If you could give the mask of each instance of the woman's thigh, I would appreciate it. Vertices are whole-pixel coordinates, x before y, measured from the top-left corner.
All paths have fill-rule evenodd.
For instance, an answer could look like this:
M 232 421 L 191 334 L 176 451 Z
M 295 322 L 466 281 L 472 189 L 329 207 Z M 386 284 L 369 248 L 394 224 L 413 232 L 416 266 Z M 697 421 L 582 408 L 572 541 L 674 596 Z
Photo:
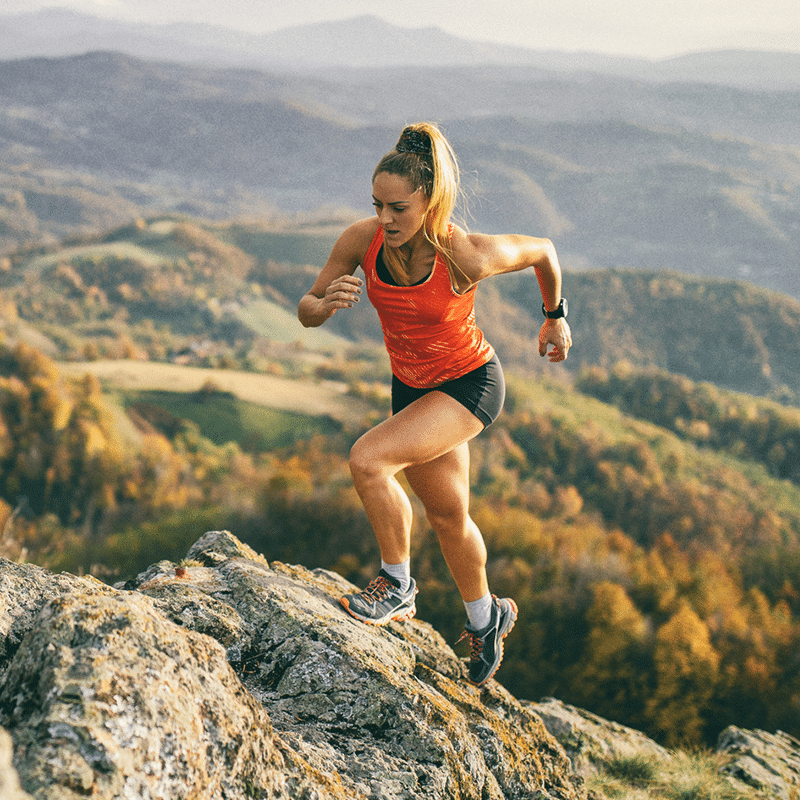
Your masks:
M 430 520 L 451 520 L 463 524 L 469 509 L 469 445 L 465 442 L 442 456 L 424 463 L 412 465 L 405 469 L 405 475 L 411 488 L 422 503 Z
M 351 452 L 351 461 L 356 461 L 393 474 L 410 466 L 428 463 L 452 451 L 471 439 L 483 430 L 483 423 L 457 400 L 441 392 L 432 391 L 365 433 L 355 444 Z

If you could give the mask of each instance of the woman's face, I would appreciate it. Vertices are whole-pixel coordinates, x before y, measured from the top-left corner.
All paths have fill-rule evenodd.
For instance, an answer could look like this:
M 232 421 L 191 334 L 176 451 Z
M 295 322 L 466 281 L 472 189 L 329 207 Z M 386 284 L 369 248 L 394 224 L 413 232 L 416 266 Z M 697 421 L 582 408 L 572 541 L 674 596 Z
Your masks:
M 384 238 L 387 245 L 398 248 L 425 234 L 423 228 L 429 201 L 421 189 L 413 190 L 406 178 L 385 172 L 378 172 L 373 181 L 373 202 L 379 222 L 384 232 Z

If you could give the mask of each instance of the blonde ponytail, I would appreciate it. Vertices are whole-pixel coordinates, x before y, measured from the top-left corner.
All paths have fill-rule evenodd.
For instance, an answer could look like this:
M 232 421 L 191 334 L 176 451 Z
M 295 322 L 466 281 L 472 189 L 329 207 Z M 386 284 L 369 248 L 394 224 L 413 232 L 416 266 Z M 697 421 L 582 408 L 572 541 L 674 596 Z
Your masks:
M 452 270 L 457 269 L 453 261 L 450 232 L 451 218 L 460 194 L 460 174 L 456 156 L 450 144 L 435 124 L 424 122 L 407 126 L 403 131 L 394 150 L 388 153 L 378 164 L 373 174 L 373 181 L 379 173 L 384 172 L 404 177 L 409 183 L 413 190 L 421 189 L 429 200 L 425 224 L 425 236 L 443 258 L 451 274 L 451 282 L 456 285 Z M 386 246 L 384 250 L 384 262 L 398 285 L 409 285 L 407 259 L 400 250 Z

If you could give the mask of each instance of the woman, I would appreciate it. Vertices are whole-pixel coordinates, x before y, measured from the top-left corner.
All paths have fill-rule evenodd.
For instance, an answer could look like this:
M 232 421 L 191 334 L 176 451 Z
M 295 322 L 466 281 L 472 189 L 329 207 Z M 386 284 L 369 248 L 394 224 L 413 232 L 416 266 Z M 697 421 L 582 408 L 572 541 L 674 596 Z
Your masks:
M 392 415 L 362 436 L 351 449 L 350 467 L 354 482 L 376 536 L 381 553 L 382 569 L 364 591 L 343 596 L 341 603 L 352 616 L 375 626 L 414 616 L 416 587 L 410 572 L 411 505 L 396 476 L 401 470 L 423 504 L 467 610 L 464 636 L 471 641 L 469 681 L 481 686 L 495 674 L 503 657 L 503 640 L 515 624 L 518 609 L 511 598 L 498 599 L 490 593 L 485 570 L 487 555 L 481 533 L 469 515 L 469 442 L 499 415 L 505 392 L 502 370 L 492 347 L 476 325 L 473 307 L 475 286 L 486 277 L 533 267 L 540 287 L 546 319 L 539 333 L 539 353 L 554 362 L 564 361 L 572 342 L 561 294 L 561 271 L 553 245 L 549 240 L 517 235 L 491 236 L 468 232 L 450 222 L 459 192 L 459 174 L 456 158 L 447 140 L 434 124 L 422 123 L 405 128 L 395 148 L 378 163 L 371 182 L 376 216 L 354 223 L 340 236 L 313 287 L 300 301 L 298 315 L 304 327 L 319 326 L 339 311 L 359 302 L 363 281 L 354 275 L 358 266 L 364 270 L 367 294 L 379 314 L 392 367 Z

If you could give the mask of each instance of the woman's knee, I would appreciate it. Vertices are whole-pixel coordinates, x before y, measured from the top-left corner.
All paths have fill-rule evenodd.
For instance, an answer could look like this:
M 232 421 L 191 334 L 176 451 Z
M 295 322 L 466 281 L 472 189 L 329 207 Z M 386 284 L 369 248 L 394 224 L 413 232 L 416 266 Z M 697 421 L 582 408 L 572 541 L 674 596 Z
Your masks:
M 450 505 L 443 505 L 433 509 L 426 509 L 426 516 L 429 523 L 440 539 L 457 540 L 467 537 L 471 534 L 470 518 L 463 507 L 459 504 L 454 503 Z
M 365 448 L 359 438 L 351 448 L 349 458 L 349 465 L 350 471 L 354 479 L 366 473 L 369 467 L 369 462 L 368 455 Z
M 392 470 L 386 465 L 369 441 L 366 435 L 355 442 L 350 451 L 349 466 L 352 477 L 358 483 L 367 482 L 391 474 Z

